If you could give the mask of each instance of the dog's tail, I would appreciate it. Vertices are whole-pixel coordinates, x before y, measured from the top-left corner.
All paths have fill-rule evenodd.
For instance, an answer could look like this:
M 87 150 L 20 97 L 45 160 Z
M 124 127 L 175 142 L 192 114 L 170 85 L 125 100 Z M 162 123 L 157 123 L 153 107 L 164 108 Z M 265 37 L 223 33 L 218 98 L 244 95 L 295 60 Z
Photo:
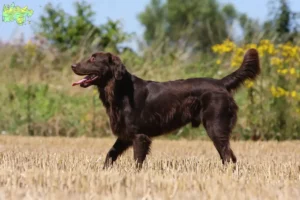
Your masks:
M 260 70 L 259 55 L 256 49 L 249 49 L 246 53 L 244 57 L 244 59 L 239 69 L 238 69 L 229 75 L 228 75 L 220 80 L 224 85 L 228 91 L 230 91 L 238 89 L 247 79 L 251 80 L 255 80 L 256 77 L 260 74 Z

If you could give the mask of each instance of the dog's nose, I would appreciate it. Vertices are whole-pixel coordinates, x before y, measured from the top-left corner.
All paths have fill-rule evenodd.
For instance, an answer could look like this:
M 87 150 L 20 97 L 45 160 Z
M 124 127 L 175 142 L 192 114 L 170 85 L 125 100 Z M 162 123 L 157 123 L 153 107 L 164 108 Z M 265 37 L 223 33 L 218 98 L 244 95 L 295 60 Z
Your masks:
M 73 69 L 77 67 L 77 65 L 76 64 L 72 64 L 71 66 Z

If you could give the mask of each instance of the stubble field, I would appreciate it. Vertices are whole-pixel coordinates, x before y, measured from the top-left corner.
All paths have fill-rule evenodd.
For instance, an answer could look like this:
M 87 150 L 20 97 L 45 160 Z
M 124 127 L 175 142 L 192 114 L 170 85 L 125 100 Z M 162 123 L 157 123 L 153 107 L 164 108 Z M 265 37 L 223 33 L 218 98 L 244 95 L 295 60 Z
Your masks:
M 180 140 L 173 141 L 158 139 L 153 141 L 152 150 L 143 168 L 139 173 L 135 169 L 132 154 L 132 149 L 128 150 L 115 164 L 110 170 L 102 170 L 105 155 L 115 140 L 111 138 L 102 139 L 86 138 L 62 138 L 22 137 L 0 136 L 0 199 L 123 199 L 239 199 L 300 199 L 300 141 L 286 142 L 232 142 L 232 147 L 238 159 L 236 169 L 231 165 L 226 168 L 223 167 L 212 142 L 199 140 L 191 141 Z

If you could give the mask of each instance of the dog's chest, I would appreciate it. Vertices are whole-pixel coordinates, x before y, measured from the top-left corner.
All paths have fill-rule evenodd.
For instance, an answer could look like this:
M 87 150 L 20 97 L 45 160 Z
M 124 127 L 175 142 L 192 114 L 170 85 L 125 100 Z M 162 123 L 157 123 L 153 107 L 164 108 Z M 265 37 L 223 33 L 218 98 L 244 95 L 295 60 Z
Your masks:
M 124 118 L 123 118 L 121 113 L 118 109 L 114 108 L 107 108 L 107 113 L 109 117 L 110 122 L 110 126 L 112 131 L 114 135 L 119 136 L 121 133 L 122 129 L 124 129 L 124 122 L 123 124 Z
M 130 129 L 131 125 L 133 124 L 131 118 L 132 120 L 131 114 L 132 116 L 132 110 L 128 102 L 128 99 L 123 99 L 125 100 L 121 104 L 118 104 L 118 106 L 113 104 L 108 106 L 106 110 L 108 117 L 109 115 L 110 124 L 113 134 L 121 138 L 125 137 L 126 138 L 130 137 L 130 133 L 131 134 L 135 131 L 131 130 Z

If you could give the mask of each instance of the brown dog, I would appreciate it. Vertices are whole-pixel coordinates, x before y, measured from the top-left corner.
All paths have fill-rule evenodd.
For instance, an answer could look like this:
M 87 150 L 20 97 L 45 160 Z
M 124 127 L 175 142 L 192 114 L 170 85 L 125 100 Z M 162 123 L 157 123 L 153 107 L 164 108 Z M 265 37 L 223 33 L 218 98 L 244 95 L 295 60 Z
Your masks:
M 78 75 L 86 75 L 86 77 L 72 85 L 79 85 L 85 88 L 93 85 L 97 86 L 103 104 L 109 117 L 112 131 L 117 138 L 115 143 L 108 153 L 105 161 L 104 168 L 109 166 L 127 149 L 132 145 L 134 150 L 134 158 L 137 163 L 137 166 L 141 167 L 144 160 L 149 152 L 151 143 L 151 137 L 158 136 L 175 130 L 189 123 L 194 127 L 198 127 L 202 122 L 208 135 L 212 140 L 222 160 L 223 164 L 232 160 L 235 164 L 236 158 L 230 147 L 230 134 L 236 122 L 238 107 L 233 99 L 232 92 L 242 85 L 245 80 L 250 79 L 255 79 L 260 72 L 259 59 L 258 52 L 254 49 L 250 49 L 246 53 L 241 67 L 231 74 L 219 80 L 208 78 L 192 78 L 185 80 L 179 80 L 163 82 L 157 82 L 148 80 L 144 80 L 128 72 L 119 57 L 112 54 L 102 52 L 93 54 L 88 60 L 72 65 L 72 70 Z

